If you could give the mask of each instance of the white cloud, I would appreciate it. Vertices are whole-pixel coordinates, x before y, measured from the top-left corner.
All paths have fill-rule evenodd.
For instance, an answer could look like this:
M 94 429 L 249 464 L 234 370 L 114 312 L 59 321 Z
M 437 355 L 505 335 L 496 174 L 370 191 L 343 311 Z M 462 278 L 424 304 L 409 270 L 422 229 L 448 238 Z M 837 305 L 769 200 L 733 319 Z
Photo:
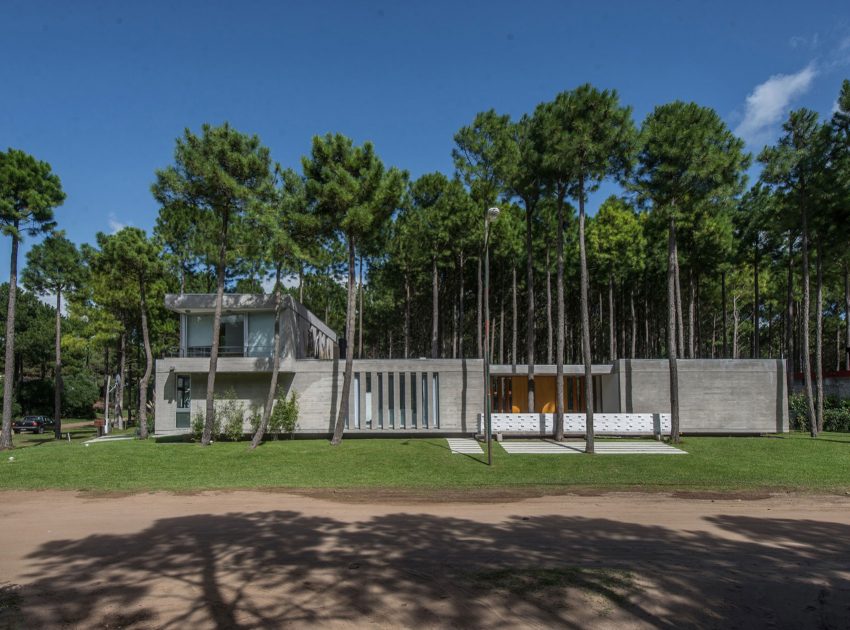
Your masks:
M 818 33 L 815 33 L 810 37 L 799 35 L 795 35 L 789 38 L 789 44 L 793 49 L 802 48 L 808 48 L 813 49 L 817 48 L 820 42 Z
M 746 99 L 746 107 L 743 119 L 734 132 L 743 138 L 750 144 L 756 144 L 765 140 L 774 125 L 782 119 L 787 111 L 790 103 L 797 97 L 808 91 L 818 73 L 813 62 L 794 74 L 778 74 L 771 77 L 766 81 L 756 86 Z
M 122 222 L 118 220 L 117 216 L 111 212 L 108 218 L 108 223 L 112 234 L 114 234 L 127 227 L 132 224 Z

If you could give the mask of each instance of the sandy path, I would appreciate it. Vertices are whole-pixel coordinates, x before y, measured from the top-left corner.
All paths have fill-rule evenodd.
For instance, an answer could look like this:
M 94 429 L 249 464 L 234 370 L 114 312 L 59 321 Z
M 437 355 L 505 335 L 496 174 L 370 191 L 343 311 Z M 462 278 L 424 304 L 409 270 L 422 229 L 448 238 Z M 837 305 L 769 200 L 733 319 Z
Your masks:
M 654 494 L 543 497 L 511 502 L 478 503 L 444 502 L 343 503 L 282 493 L 230 492 L 190 495 L 148 494 L 104 499 L 50 490 L 45 492 L 0 492 L 0 627 L 131 627 L 208 628 L 304 626 L 457 627 L 713 627 L 850 628 L 850 497 L 779 496 L 757 501 L 680 499 Z

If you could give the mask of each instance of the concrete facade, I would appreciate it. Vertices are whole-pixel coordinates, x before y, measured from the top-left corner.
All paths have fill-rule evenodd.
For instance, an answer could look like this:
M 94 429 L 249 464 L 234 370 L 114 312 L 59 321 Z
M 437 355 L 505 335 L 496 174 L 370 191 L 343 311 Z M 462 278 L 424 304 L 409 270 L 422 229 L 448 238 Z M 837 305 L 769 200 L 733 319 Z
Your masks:
M 346 431 L 352 434 L 374 435 L 403 434 L 475 434 L 484 405 L 483 361 L 479 359 L 371 359 L 354 361 Z M 686 434 L 751 434 L 788 431 L 788 403 L 784 360 L 679 360 L 679 380 L 681 431 Z M 297 392 L 300 405 L 298 433 L 328 435 L 334 429 L 343 381 L 344 361 L 340 360 L 335 334 L 302 305 L 287 296 L 282 317 L 282 341 L 286 350 L 280 358 L 279 389 L 286 394 Z M 214 304 L 212 295 L 167 296 L 166 306 L 181 315 L 181 346 L 177 356 L 157 360 L 155 368 L 155 425 L 157 434 L 185 433 L 191 431 L 191 418 L 204 412 L 209 359 L 191 351 L 204 346 L 190 344 L 186 330 L 188 319 L 209 313 Z M 252 342 L 249 315 L 273 312 L 274 304 L 270 295 L 227 295 L 224 312 L 232 316 L 227 330 L 243 341 L 232 356 L 219 356 L 215 387 L 217 398 L 232 391 L 244 410 L 243 429 L 250 432 L 252 418 L 263 411 L 273 365 L 269 353 L 257 351 L 267 347 Z M 668 413 L 670 409 L 668 361 L 664 360 L 625 360 L 593 366 L 595 410 L 601 413 Z M 492 378 L 522 379 L 527 373 L 527 365 L 492 365 Z M 564 366 L 564 373 L 575 385 L 584 373 L 583 365 Z M 550 378 L 556 373 L 554 365 L 536 365 L 535 374 Z M 271 320 L 265 315 L 256 319 L 268 327 Z M 238 328 L 244 313 L 244 337 Z M 265 340 L 269 335 L 266 329 L 260 336 Z
M 715 433 L 719 434 L 788 432 L 788 395 L 786 389 L 785 360 L 740 360 L 678 360 L 681 432 L 686 433 Z M 624 412 L 645 413 L 668 411 L 670 407 L 669 384 L 669 364 L 667 360 L 619 360 L 616 365 L 618 372 L 622 374 L 621 408 Z
M 475 433 L 477 415 L 483 407 L 483 361 L 474 359 L 460 360 L 355 360 L 350 394 L 347 432 L 368 434 Z M 300 406 L 298 433 L 323 434 L 332 433 L 342 389 L 344 361 L 334 360 L 282 360 L 278 387 L 287 394 L 297 392 Z M 188 433 L 189 427 L 177 427 L 177 375 L 187 375 L 191 380 L 191 416 L 204 411 L 209 359 L 170 358 L 156 361 L 155 410 L 156 434 Z M 216 395 L 221 396 L 232 390 L 245 409 L 244 430 L 249 432 L 251 415 L 261 411 L 267 396 L 271 373 L 269 362 L 234 358 L 220 358 L 215 386 Z

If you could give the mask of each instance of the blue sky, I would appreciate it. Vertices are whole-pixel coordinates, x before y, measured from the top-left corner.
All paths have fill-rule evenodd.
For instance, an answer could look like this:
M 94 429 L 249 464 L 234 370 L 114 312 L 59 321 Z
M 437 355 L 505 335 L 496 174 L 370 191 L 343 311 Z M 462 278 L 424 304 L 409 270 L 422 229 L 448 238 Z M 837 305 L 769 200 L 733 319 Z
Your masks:
M 488 107 L 517 117 L 561 91 L 588 81 L 601 88 L 616 88 L 639 122 L 656 105 L 680 98 L 713 107 L 756 150 L 774 139 L 787 110 L 805 105 L 828 116 L 843 78 L 850 77 L 850 11 L 845 2 L 517 2 L 217 2 L 53 2 L 0 0 L 0 148 L 17 147 L 51 163 L 63 182 L 68 200 L 57 211 L 58 223 L 76 243 L 92 241 L 97 231 L 109 232 L 128 224 L 151 230 L 158 209 L 149 191 L 155 169 L 170 164 L 175 140 L 184 128 L 228 121 L 242 131 L 257 133 L 282 165 L 297 166 L 313 135 L 339 131 L 359 141 L 372 140 L 385 163 L 409 170 L 413 176 L 436 169 L 451 173 L 452 134 Z M 0 278 L 8 278 L 9 242 L 0 242 Z

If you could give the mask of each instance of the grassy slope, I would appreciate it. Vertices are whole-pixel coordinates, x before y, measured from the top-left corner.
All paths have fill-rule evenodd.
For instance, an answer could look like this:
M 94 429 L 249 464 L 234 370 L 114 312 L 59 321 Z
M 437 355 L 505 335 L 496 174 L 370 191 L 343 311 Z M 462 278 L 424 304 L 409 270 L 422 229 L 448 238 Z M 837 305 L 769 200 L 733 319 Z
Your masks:
M 15 436 L 18 449 L 0 455 L 0 489 L 54 488 L 123 491 L 285 487 L 310 488 L 362 488 L 366 487 L 423 488 L 590 486 L 600 488 L 636 488 L 682 490 L 728 490 L 787 489 L 828 492 L 850 491 L 850 434 L 826 434 L 815 441 L 801 434 L 779 437 L 745 438 L 690 437 L 683 442 L 688 456 L 631 455 L 613 456 L 554 455 L 507 455 L 498 445 L 494 446 L 494 467 L 484 465 L 485 458 L 450 453 L 444 439 L 350 439 L 334 449 L 324 440 L 269 441 L 253 452 L 248 452 L 247 443 L 217 443 L 206 449 L 192 443 L 126 441 L 86 446 L 81 442 L 92 435 L 92 429 L 73 430 L 71 443 L 56 443 L 47 436 Z

